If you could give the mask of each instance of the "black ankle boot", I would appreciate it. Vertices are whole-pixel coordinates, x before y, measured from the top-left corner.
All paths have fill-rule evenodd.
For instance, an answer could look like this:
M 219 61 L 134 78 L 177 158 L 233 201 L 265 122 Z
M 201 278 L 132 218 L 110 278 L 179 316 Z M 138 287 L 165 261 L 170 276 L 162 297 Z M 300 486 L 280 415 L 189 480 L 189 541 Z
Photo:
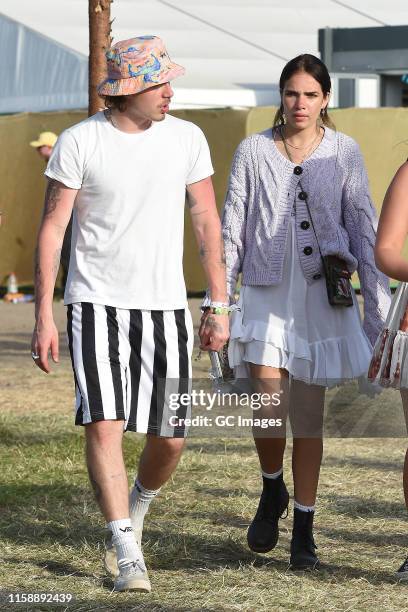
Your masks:
M 264 553 L 270 551 L 276 546 L 279 535 L 278 520 L 287 509 L 289 501 L 289 495 L 281 474 L 277 479 L 270 479 L 263 477 L 263 489 L 256 514 L 247 532 L 247 540 L 249 548 L 255 552 Z
M 292 535 L 291 546 L 290 563 L 291 569 L 297 570 L 306 569 L 318 569 L 319 565 L 319 560 L 315 552 L 316 547 L 313 536 L 313 527 L 314 511 L 304 512 L 296 508 L 294 510 L 294 521 Z

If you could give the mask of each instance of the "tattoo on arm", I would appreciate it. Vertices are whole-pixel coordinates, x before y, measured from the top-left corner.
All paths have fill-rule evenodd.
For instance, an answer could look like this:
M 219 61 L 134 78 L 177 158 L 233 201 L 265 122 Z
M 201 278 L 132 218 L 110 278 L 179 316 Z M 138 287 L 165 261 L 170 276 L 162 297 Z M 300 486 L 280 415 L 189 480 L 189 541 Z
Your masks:
M 188 207 L 190 210 L 195 207 L 198 203 L 197 199 L 189 192 L 187 190 L 187 201 Z
M 45 196 L 44 209 L 43 217 L 45 218 L 51 215 L 55 210 L 60 199 L 61 193 L 61 187 L 59 182 L 53 179 L 49 179 L 48 183 Z
M 35 250 L 35 265 L 34 270 L 35 284 L 37 289 L 39 289 L 41 284 L 41 271 L 39 261 L 39 257 L 38 246 Z
M 201 241 L 199 252 L 200 257 L 203 263 L 204 261 L 205 263 L 208 254 L 208 250 L 205 241 Z
M 192 194 L 187 191 L 187 204 L 192 216 L 196 216 L 201 215 L 209 211 L 208 210 L 207 208 L 198 212 L 193 212 L 192 209 L 196 207 L 199 202 L 198 201 Z
M 39 292 L 43 285 L 43 276 L 39 260 L 38 246 L 35 251 L 35 266 L 34 270 L 35 282 L 36 291 Z M 53 257 L 52 270 L 55 281 L 58 273 L 60 262 L 61 253 L 61 249 L 57 249 L 54 253 Z
M 225 250 L 223 245 L 222 243 L 221 250 L 221 264 L 224 266 L 226 266 L 226 259 Z
M 57 249 L 54 253 L 53 260 L 53 270 L 54 280 L 56 279 L 58 272 L 60 263 L 61 253 L 61 249 Z

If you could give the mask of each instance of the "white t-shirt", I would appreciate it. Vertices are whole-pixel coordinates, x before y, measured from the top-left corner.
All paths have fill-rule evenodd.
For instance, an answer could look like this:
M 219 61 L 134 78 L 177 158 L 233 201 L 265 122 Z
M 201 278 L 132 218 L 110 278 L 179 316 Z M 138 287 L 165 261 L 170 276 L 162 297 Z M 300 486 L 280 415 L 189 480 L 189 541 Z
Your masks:
M 186 186 L 213 175 L 209 148 L 203 132 L 195 124 L 167 115 L 163 121 L 154 123 L 143 133 L 125 133 L 115 128 L 101 112 L 63 132 L 59 137 L 45 172 L 46 176 L 59 181 L 70 188 L 79 189 L 74 206 L 70 265 L 64 299 L 65 304 L 84 301 L 124 308 L 168 310 L 186 307 L 186 291 L 182 267 L 185 195 Z

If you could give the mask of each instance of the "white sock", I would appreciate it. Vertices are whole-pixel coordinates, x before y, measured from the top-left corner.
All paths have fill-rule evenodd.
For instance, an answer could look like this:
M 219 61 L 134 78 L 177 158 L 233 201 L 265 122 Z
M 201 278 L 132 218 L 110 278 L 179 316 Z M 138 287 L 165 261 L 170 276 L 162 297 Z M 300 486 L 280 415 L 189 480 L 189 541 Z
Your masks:
M 142 561 L 144 565 L 143 555 L 136 542 L 134 532 L 130 518 L 115 520 L 107 523 L 107 527 L 112 533 L 112 541 L 116 548 L 118 563 L 119 567 L 137 561 Z
M 261 470 L 262 476 L 263 476 L 268 479 L 277 479 L 283 472 L 283 466 L 281 469 L 274 473 L 268 473 Z
M 131 491 L 130 496 L 130 516 L 134 529 L 142 531 L 143 527 L 144 518 L 149 508 L 150 503 L 156 496 L 161 489 L 153 490 L 146 489 L 136 477 L 134 486 Z
M 314 512 L 315 510 L 315 505 L 311 506 L 306 506 L 299 503 L 295 500 L 294 501 L 294 507 L 303 512 Z

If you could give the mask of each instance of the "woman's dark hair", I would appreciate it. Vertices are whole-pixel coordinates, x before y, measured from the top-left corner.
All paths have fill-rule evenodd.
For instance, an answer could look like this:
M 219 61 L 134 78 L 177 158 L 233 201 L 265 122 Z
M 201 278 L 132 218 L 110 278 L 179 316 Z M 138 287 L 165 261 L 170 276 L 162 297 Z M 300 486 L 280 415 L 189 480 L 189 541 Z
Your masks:
M 116 109 L 120 112 L 124 112 L 126 109 L 127 103 L 127 99 L 126 101 L 127 96 L 123 95 L 121 96 L 104 96 L 105 104 L 106 107 L 110 109 Z
M 312 76 L 320 85 L 324 95 L 331 93 L 331 81 L 329 73 L 324 63 L 318 58 L 310 54 L 302 54 L 289 61 L 285 66 L 281 74 L 279 84 L 281 95 L 287 81 L 297 72 L 305 72 Z M 327 126 L 334 129 L 335 127 L 328 114 L 327 107 L 322 109 L 321 116 L 322 123 Z M 282 101 L 280 107 L 276 113 L 274 120 L 274 127 L 280 125 L 284 124 L 283 106 Z

